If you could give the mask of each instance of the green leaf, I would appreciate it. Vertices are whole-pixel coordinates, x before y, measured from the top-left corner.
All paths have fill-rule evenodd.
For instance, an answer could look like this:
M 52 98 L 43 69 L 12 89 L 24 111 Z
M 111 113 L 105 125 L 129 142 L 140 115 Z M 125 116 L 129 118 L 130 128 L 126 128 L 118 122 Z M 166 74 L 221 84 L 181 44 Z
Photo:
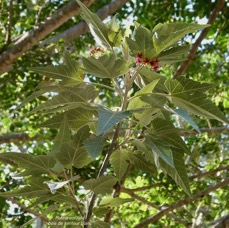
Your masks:
M 43 104 L 35 108 L 31 113 L 31 114 L 39 111 L 48 112 L 54 112 L 72 109 L 79 107 L 83 107 L 91 109 L 90 108 L 90 103 L 89 101 L 95 98 L 97 94 L 93 89 L 93 87 L 89 86 L 85 87 L 87 88 L 66 88 L 66 91 L 62 92 L 55 96 L 51 99 L 47 101 Z
M 95 39 L 98 44 L 106 48 L 111 49 L 112 49 L 111 45 L 108 38 L 108 32 L 109 30 L 107 26 L 102 22 L 98 16 L 90 11 L 81 1 L 77 0 L 76 0 L 77 2 L 80 6 L 82 10 L 83 14 L 82 16 L 83 18 L 87 23 L 89 27 L 91 32 Z
M 160 65 L 169 64 L 171 64 L 182 61 L 184 60 L 190 48 L 189 44 L 184 46 L 181 46 L 169 48 L 169 49 L 164 51 L 159 54 L 157 58 L 158 58 Z
M 146 158 L 141 155 L 142 154 L 136 154 L 136 153 L 131 155 L 131 163 L 133 163 L 135 167 L 144 171 L 148 172 L 152 174 L 156 174 L 157 172 L 155 165 L 145 159 Z
M 49 193 L 49 189 L 47 187 L 43 182 L 44 181 L 40 176 L 39 178 L 35 178 L 31 179 L 30 183 L 31 184 L 27 186 L 20 189 L 15 190 L 10 192 L 0 192 L 0 196 L 10 196 L 8 197 L 17 196 L 27 197 L 30 198 L 39 197 L 41 196 Z
M 167 91 L 164 84 L 167 78 L 167 77 L 161 75 L 155 72 L 150 70 L 145 67 L 142 67 L 139 72 L 142 80 L 146 83 L 144 84 L 149 84 L 151 82 L 155 80 L 159 80 L 155 88 L 154 87 L 154 92 L 167 92 Z
M 31 175 L 36 176 L 45 173 L 50 173 L 50 169 L 52 169 L 56 162 L 54 158 L 52 156 L 44 155 L 40 155 L 36 156 L 29 154 L 19 153 L 13 152 L 9 152 L 7 153 L 2 153 L 0 154 L 0 158 L 3 158 L 8 159 L 18 164 L 20 168 L 26 169 L 24 170 L 26 171 L 17 175 L 18 176 L 22 176 Z
M 50 154 L 54 154 L 60 151 L 61 145 L 65 142 L 69 142 L 71 139 L 71 134 L 68 122 L 67 117 L 65 114 L 61 124 L 59 131 L 54 140 L 54 145 L 53 143 L 52 149 L 50 153 Z
M 96 194 L 100 194 L 111 193 L 114 185 L 115 185 L 118 180 L 116 177 L 110 176 L 102 176 L 96 179 L 91 179 L 84 182 L 83 185 L 85 189 L 93 191 Z
M 113 167 L 115 173 L 119 180 L 121 180 L 128 167 L 129 163 L 126 161 L 130 161 L 130 152 L 128 150 L 124 150 L 118 150 L 113 152 L 110 158 L 110 162 Z
M 153 50 L 152 34 L 151 31 L 146 28 L 142 26 L 136 25 L 135 32 L 135 40 L 133 40 L 127 37 L 126 40 L 127 43 L 130 49 L 134 54 L 141 53 L 142 53 L 144 57 L 151 58 L 155 57 L 155 53 Z
M 147 94 L 151 94 L 155 87 L 159 81 L 159 79 L 158 79 L 156 80 L 155 80 L 148 84 L 140 90 L 141 91 L 136 92 L 134 98 L 130 101 L 128 106 L 128 110 L 132 110 L 140 108 L 146 105 L 148 103 L 145 103 L 145 102 L 141 100 L 141 95 Z
M 153 94 L 145 95 L 144 94 L 141 96 L 141 100 L 146 103 L 150 104 L 150 107 L 153 109 L 158 109 L 156 108 L 163 109 L 164 109 L 164 106 L 167 100 L 167 98 L 165 96 L 157 94 Z
M 46 122 L 42 124 L 42 126 L 52 128 L 59 128 L 65 115 L 66 115 L 68 120 L 69 126 L 72 129 L 78 129 L 84 126 L 90 124 L 88 123 L 94 122 L 93 118 L 93 114 L 95 114 L 95 112 L 91 110 L 86 110 L 82 108 L 76 108 L 78 109 L 73 109 L 68 111 L 64 113 L 59 114 L 46 121 Z
M 101 154 L 103 149 L 106 144 L 107 146 L 107 143 L 105 139 L 104 140 L 101 136 L 97 136 L 93 138 L 88 140 L 88 141 L 84 143 L 86 144 L 84 144 L 91 158 L 94 159 L 100 154 Z
M 160 157 L 165 162 L 171 166 L 174 167 L 173 156 L 172 152 L 169 146 L 164 145 L 159 142 L 158 142 L 151 137 L 149 136 L 147 136 L 145 142 L 146 145 L 150 148 L 151 148 L 153 154 L 154 153 L 156 155 L 155 159 L 155 163 L 158 164 L 158 157 Z
M 158 54 L 169 47 L 175 44 L 187 34 L 194 32 L 198 30 L 203 29 L 209 26 L 209 25 L 190 24 L 177 22 L 177 23 L 158 24 L 153 30 L 153 44 Z
M 175 80 L 173 79 L 167 79 L 165 83 L 168 93 L 169 92 L 172 94 L 181 94 L 185 92 L 186 93 L 190 95 L 192 95 L 196 93 L 197 92 L 204 92 L 214 87 L 214 85 L 212 84 L 206 83 L 202 83 L 188 79 L 187 79 L 183 77 Z
M 17 108 L 18 109 L 25 105 L 31 101 L 42 95 L 46 93 L 55 92 L 59 92 L 64 91 L 63 87 L 54 82 L 52 82 L 42 81 L 38 86 L 36 89 L 38 90 L 34 92 L 24 100 L 22 102 Z
M 150 123 L 155 117 L 158 111 L 158 109 L 152 109 L 149 107 L 147 107 L 143 112 L 139 113 L 134 113 L 135 118 L 138 120 L 139 120 L 139 122 L 146 126 L 146 125 L 150 124 Z
M 85 127 L 80 128 L 77 132 L 73 137 L 73 141 L 74 147 L 78 147 L 84 143 L 84 141 L 85 141 L 89 138 L 90 134 L 90 128 L 87 126 L 83 126 Z
M 120 112 L 113 112 L 106 109 L 101 106 L 99 106 L 98 117 L 98 127 L 96 135 L 98 136 L 99 135 L 103 133 L 112 127 L 120 121 L 124 119 L 130 115 L 130 112 L 126 111 Z
M 108 197 L 105 197 L 101 200 L 100 205 L 110 207 L 116 207 L 121 205 L 125 203 L 133 202 L 135 200 L 132 198 L 120 198 L 118 197 L 114 198 L 110 196 L 106 196 Z
M 111 210 L 107 207 L 96 207 L 93 209 L 93 213 L 98 217 L 104 217 L 104 215 L 105 215 Z
M 180 108 L 188 111 L 194 114 L 209 118 L 218 120 L 222 122 L 229 123 L 229 121 L 215 105 L 209 100 L 208 100 L 204 94 L 199 91 L 205 90 L 206 89 L 199 86 L 195 82 L 196 88 L 192 85 L 194 85 L 191 81 L 191 85 L 182 83 L 180 81 L 176 80 L 170 80 L 168 79 L 165 83 L 169 93 L 168 97 L 174 104 Z
M 172 177 L 179 186 L 183 189 L 186 194 L 190 195 L 190 190 L 189 181 L 186 170 L 184 162 L 183 154 L 180 150 L 174 149 L 172 149 L 173 156 L 174 162 L 174 167 L 171 166 L 166 163 L 162 160 L 160 160 L 160 165 L 161 169 Z
M 48 154 L 54 155 L 59 152 L 62 144 L 65 143 L 70 142 L 71 140 L 71 134 L 66 115 L 65 115 L 60 127 L 59 131 L 57 135 L 54 140 L 54 144 L 53 145 L 50 153 Z M 55 166 L 51 169 L 54 171 L 59 173 L 63 171 L 63 166 L 57 159 Z
M 111 20 L 109 25 L 109 29 L 108 36 L 109 40 L 113 47 L 118 47 L 123 43 L 124 35 L 124 31 L 121 29 L 120 29 L 118 24 L 116 20 L 116 16 L 117 15 L 113 16 Z
M 73 145 L 73 143 L 65 143 L 61 145 L 60 153 L 59 151 L 56 155 L 56 157 L 62 165 L 63 165 L 67 168 L 71 168 L 73 166 L 77 168 L 81 168 L 89 164 L 92 160 L 89 156 L 85 148 L 83 147 L 75 148 Z
M 173 112 L 177 114 L 178 115 L 187 122 L 195 129 L 200 133 L 201 133 L 198 127 L 191 117 L 190 116 L 185 110 L 179 109 L 173 109 Z
M 44 202 L 50 201 L 53 202 L 58 202 L 68 204 L 72 206 L 72 207 L 76 207 L 76 205 L 72 198 L 72 197 L 65 195 L 67 194 L 63 195 L 63 193 L 59 193 L 58 190 L 55 194 L 51 194 L 49 190 L 49 194 L 43 195 L 36 199 L 36 201 L 31 204 L 30 204 L 29 208 L 31 208 L 39 205 L 43 203 Z
M 149 132 L 152 137 L 157 141 L 154 142 L 159 142 L 160 144 L 168 146 L 168 145 L 175 148 L 179 148 L 185 153 L 191 155 L 191 153 L 187 146 L 180 136 L 179 137 L 179 132 L 180 130 L 175 128 L 172 123 L 168 120 L 160 118 L 159 118 L 152 120 L 152 130 Z
M 57 66 L 35 67 L 28 68 L 34 72 L 44 75 L 50 78 L 55 79 L 62 80 L 62 84 L 66 85 L 70 84 L 73 85 L 78 85 L 83 83 L 83 79 L 84 79 L 83 75 L 83 71 L 79 68 L 79 66 L 78 62 L 72 59 L 67 55 L 66 56 L 66 64 L 62 64 Z
M 115 54 L 111 54 L 110 56 L 106 55 L 104 55 L 97 59 L 98 58 L 93 57 L 83 58 L 83 64 L 85 68 L 85 72 L 86 71 L 91 74 L 100 78 L 110 78 L 110 79 L 123 75 L 129 71 L 129 63 L 121 59 L 116 59 L 116 58 Z

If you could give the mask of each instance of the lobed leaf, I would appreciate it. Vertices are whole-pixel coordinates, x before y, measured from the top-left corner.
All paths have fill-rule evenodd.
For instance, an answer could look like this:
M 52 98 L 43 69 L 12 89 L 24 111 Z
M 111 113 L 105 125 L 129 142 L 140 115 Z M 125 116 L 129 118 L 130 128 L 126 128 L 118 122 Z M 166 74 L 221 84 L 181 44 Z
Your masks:
M 190 48 L 190 46 L 189 45 L 186 45 L 182 46 L 172 47 L 160 53 L 157 58 L 158 58 L 160 65 L 169 64 L 171 64 L 182 61 L 185 59 L 188 52 Z
M 101 154 L 105 145 L 107 145 L 107 143 L 105 139 L 104 140 L 101 136 L 97 136 L 93 138 L 88 140 L 84 145 L 88 152 L 91 158 L 94 159 L 99 155 Z
M 86 189 L 93 191 L 96 194 L 100 194 L 111 193 L 114 185 L 115 185 L 118 180 L 116 177 L 110 176 L 102 176 L 95 179 L 91 179 L 84 182 L 83 185 L 85 188 Z
M 40 197 L 41 195 L 45 195 L 49 193 L 49 190 L 45 184 L 43 183 L 43 179 L 39 177 L 40 178 L 33 178 L 32 182 L 31 180 L 29 185 L 20 189 L 15 190 L 10 192 L 0 192 L 0 196 L 7 196 L 11 197 L 15 196 L 19 196 L 31 198 Z
M 71 134 L 70 129 L 68 122 L 67 117 L 65 114 L 64 117 L 60 126 L 60 127 L 59 131 L 54 140 L 54 144 L 53 144 L 50 154 L 54 154 L 59 152 L 62 144 L 65 142 L 70 142 L 71 138 Z
M 106 48 L 111 49 L 112 49 L 111 45 L 108 38 L 108 32 L 109 30 L 107 26 L 102 22 L 98 16 L 90 11 L 81 1 L 77 0 L 76 0 L 78 4 L 79 4 L 81 8 L 83 13 L 82 16 L 83 18 L 87 23 L 89 27 L 91 32 L 95 39 L 98 44 Z
M 174 167 L 173 167 L 166 163 L 162 160 L 160 160 L 160 165 L 161 169 L 172 177 L 175 181 L 183 190 L 186 194 L 190 195 L 190 189 L 189 182 L 189 178 L 188 178 L 184 162 L 183 154 L 180 150 L 174 149 L 172 149 L 173 156 L 174 160 Z
M 129 164 L 130 163 L 126 162 L 131 160 L 130 152 L 128 150 L 124 150 L 124 149 L 122 150 L 118 150 L 113 152 L 110 158 L 110 162 L 113 167 L 115 173 L 119 180 L 121 180 L 128 167 Z
M 175 44 L 186 35 L 190 33 L 194 32 L 198 30 L 203 29 L 209 26 L 209 25 L 190 24 L 177 22 L 178 23 L 174 23 L 160 24 L 156 25 L 154 29 L 153 30 L 153 44 L 158 54 L 162 52 L 162 51 Z
M 55 112 L 65 110 L 73 109 L 79 107 L 80 107 L 90 108 L 90 104 L 89 101 L 95 98 L 97 94 L 90 85 L 85 88 L 66 88 L 64 92 L 60 92 L 59 94 L 55 96 L 51 99 L 47 101 L 43 104 L 35 108 L 31 113 L 34 113 L 39 111 L 48 112 Z
M 180 150 L 187 154 L 191 155 L 191 153 L 185 143 L 179 135 L 179 129 L 176 129 L 170 121 L 160 118 L 158 118 L 152 121 L 152 130 L 150 133 L 156 141 L 161 143 L 160 144 L 168 146 L 166 145 L 168 145 L 175 148 L 180 148 Z
M 144 107 L 147 103 L 145 103 L 145 102 L 141 100 L 141 96 L 147 94 L 151 94 L 154 89 L 159 81 L 159 79 L 157 79 L 153 81 L 148 84 L 140 90 L 137 92 L 135 94 L 134 98 L 129 102 L 128 106 L 128 110 L 132 110 Z
M 147 161 L 145 157 L 140 154 L 136 154 L 136 153 L 131 155 L 131 163 L 133 163 L 135 167 L 144 171 L 148 172 L 152 174 L 156 174 L 157 172 L 155 165 L 151 162 Z
M 98 115 L 98 127 L 96 135 L 98 136 L 99 135 L 103 133 L 112 127 L 120 121 L 124 119 L 130 115 L 130 112 L 126 111 L 120 112 L 113 112 L 106 109 L 101 106 L 99 106 Z
M 61 64 L 57 66 L 36 67 L 31 67 L 30 70 L 32 70 L 32 71 L 43 75 L 50 78 L 60 80 L 62 81 L 62 84 L 66 85 L 70 84 L 73 85 L 79 85 L 83 83 L 83 79 L 84 79 L 83 75 L 83 71 L 80 68 L 78 62 L 72 59 L 67 55 L 65 56 L 66 60 L 66 64 Z
M 25 172 L 19 174 L 16 176 L 22 176 L 31 175 L 36 176 L 44 173 L 48 173 L 52 172 L 50 171 L 54 166 L 56 162 L 56 161 L 52 156 L 44 155 L 40 155 L 36 156 L 29 154 L 20 153 L 14 152 L 8 152 L 6 153 L 2 153 L 1 152 L 0 157 L 7 159 L 8 159 L 18 164 L 20 168 L 25 169 Z
M 144 27 L 137 24 L 135 30 L 135 40 L 133 40 L 127 37 L 126 40 L 127 43 L 130 49 L 135 55 L 138 53 L 142 53 L 144 57 L 148 58 L 152 58 L 156 57 L 153 48 L 152 35 L 151 31 Z
M 82 145 L 84 142 L 85 141 L 86 141 L 88 137 L 89 139 L 90 133 L 90 129 L 87 125 L 79 129 L 75 135 L 73 137 L 73 141 L 74 147 L 78 147 Z
M 173 156 L 172 152 L 169 146 L 168 145 L 164 145 L 161 143 L 157 141 L 159 140 L 154 140 L 152 137 L 148 136 L 145 140 L 145 144 L 151 149 L 153 154 L 154 154 L 154 158 L 156 165 L 158 165 L 158 161 L 159 157 L 166 163 L 173 167 L 174 167 Z
M 85 147 L 74 148 L 73 143 L 63 143 L 61 147 L 60 152 L 56 153 L 56 157 L 62 165 L 66 167 L 66 168 L 70 168 L 73 166 L 77 168 L 81 168 L 89 164 L 92 160 L 89 156 Z
M 189 114 L 185 110 L 179 109 L 173 109 L 174 110 L 172 111 L 178 115 L 187 122 L 195 129 L 200 133 L 201 133 L 198 127 Z
M 97 59 L 98 58 L 93 57 L 83 58 L 83 64 L 85 68 L 85 72 L 86 71 L 91 74 L 100 78 L 110 78 L 110 79 L 126 74 L 129 70 L 129 63 L 125 61 L 122 59 L 116 59 L 116 58 L 115 54 L 111 54 L 110 56 L 106 55 L 104 55 Z
M 67 116 L 68 121 L 70 128 L 74 129 L 78 129 L 84 126 L 90 124 L 88 123 L 94 122 L 93 117 L 93 116 L 95 113 L 95 111 L 91 110 L 86 110 L 82 108 L 76 108 L 78 109 L 73 109 L 68 111 L 64 113 L 58 114 L 45 122 L 41 125 L 43 126 L 51 128 L 59 128 L 65 115 Z
M 206 87 L 209 88 L 209 86 L 202 85 L 198 83 L 189 80 L 187 84 L 183 81 L 175 80 L 167 80 L 165 83 L 166 88 L 167 88 L 169 93 L 167 96 L 171 101 L 172 102 L 181 109 L 187 110 L 188 111 L 194 114 L 218 120 L 222 122 L 229 123 L 229 121 L 215 105 L 209 100 L 208 100 L 204 94 L 199 91 L 207 90 L 206 89 Z

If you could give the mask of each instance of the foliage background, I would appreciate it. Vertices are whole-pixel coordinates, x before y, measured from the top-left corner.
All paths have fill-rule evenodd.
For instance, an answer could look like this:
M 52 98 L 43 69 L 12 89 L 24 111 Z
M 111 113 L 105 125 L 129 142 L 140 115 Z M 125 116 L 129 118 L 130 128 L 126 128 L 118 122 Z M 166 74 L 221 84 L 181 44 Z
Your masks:
M 69 41 L 63 38 L 54 43 L 49 43 L 49 39 L 65 31 L 80 22 L 81 18 L 77 15 L 70 19 L 14 61 L 8 72 L 4 72 L 0 77 L 0 105 L 1 109 L 0 118 L 0 131 L 1 153 L 14 151 L 23 153 L 46 154 L 49 150 L 57 131 L 40 128 L 40 119 L 38 115 L 25 116 L 26 114 L 48 97 L 44 96 L 26 106 L 25 108 L 15 111 L 16 106 L 30 94 L 43 78 L 39 75 L 28 70 L 28 67 L 49 65 L 63 61 L 63 53 L 68 52 L 77 59 L 79 55 L 87 55 L 89 49 L 95 45 L 92 36 L 88 33 Z M 214 82 L 217 86 L 209 91 L 208 95 L 228 118 L 229 104 L 228 78 L 229 66 L 228 48 L 229 28 L 229 14 L 228 3 L 225 2 L 222 10 L 214 21 L 205 39 L 198 48 L 186 73 L 186 77 L 202 82 Z M 195 156 L 186 158 L 187 169 L 191 180 L 191 191 L 195 194 L 219 182 L 228 175 L 229 166 L 228 161 L 228 127 L 214 120 L 208 121 L 196 117 L 196 122 L 203 132 L 201 135 L 193 134 L 184 138 Z M 137 200 L 128 207 L 124 204 L 114 216 L 113 221 L 117 228 L 120 223 L 124 226 L 130 227 L 137 224 L 151 215 L 186 197 L 184 193 L 178 188 L 170 178 L 161 172 L 153 183 L 151 178 L 146 173 L 133 170 L 125 184 L 125 189 L 133 189 L 145 186 L 150 186 L 150 188 L 140 192 L 132 190 L 131 195 L 135 194 L 147 200 L 146 204 Z M 206 22 L 220 1 L 203 0 L 189 1 L 182 0 L 162 1 L 137 1 L 130 1 L 119 10 L 117 17 L 124 26 L 126 22 L 136 20 L 151 30 L 157 23 L 173 22 L 177 21 L 184 22 Z M 29 31 L 57 10 L 66 5 L 67 1 L 2 1 L 0 11 L 0 55 L 14 46 L 19 36 Z M 197 227 L 198 223 L 207 224 L 229 214 L 228 195 L 228 187 L 224 187 L 196 201 L 191 202 L 167 216 L 162 217 L 153 227 L 190 226 Z M 31 218 L 31 214 L 25 213 L 28 202 L 24 199 L 13 199 L 17 206 L 10 210 L 10 199 L 1 198 L 0 204 L 2 221 L 2 226 L 9 224 L 22 225 Z M 3 160 L 1 167 L 1 190 L 9 191 L 18 185 L 19 180 L 12 179 L 10 174 L 14 172 L 16 167 L 6 165 Z M 91 6 L 90 10 L 95 12 L 111 1 L 95 1 Z M 162 70 L 167 77 L 173 77 L 179 64 Z M 190 34 L 183 42 L 195 42 L 199 34 L 195 35 Z M 104 99 L 108 104 L 117 102 L 109 94 L 105 94 Z M 82 170 L 82 174 L 94 178 L 96 174 L 91 170 Z M 224 167 L 218 173 L 216 169 L 220 167 Z M 185 125 L 179 120 L 180 127 Z M 94 163 L 94 170 L 98 164 Z M 44 39 L 48 44 L 44 45 Z M 44 209 L 48 206 L 43 204 Z

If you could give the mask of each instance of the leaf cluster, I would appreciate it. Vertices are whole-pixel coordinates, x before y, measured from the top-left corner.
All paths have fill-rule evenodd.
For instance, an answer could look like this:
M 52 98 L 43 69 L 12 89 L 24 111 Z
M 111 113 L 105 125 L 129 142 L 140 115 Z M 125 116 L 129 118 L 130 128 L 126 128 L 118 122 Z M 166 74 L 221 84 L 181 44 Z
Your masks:
M 207 118 L 212 118 L 225 123 L 229 123 L 227 119 L 215 105 L 206 97 L 205 93 L 212 85 L 183 78 L 177 79 L 171 79 L 153 71 L 147 65 L 149 61 L 157 59 L 161 66 L 178 62 L 184 59 L 189 47 L 179 45 L 179 41 L 187 34 L 204 28 L 209 25 L 203 25 L 180 23 L 159 24 L 150 30 L 136 23 L 134 32 L 130 36 L 130 28 L 124 30 L 118 26 L 114 16 L 109 25 L 104 24 L 98 17 L 77 0 L 83 11 L 83 16 L 99 46 L 107 50 L 100 56 L 83 57 L 81 61 L 76 61 L 66 54 L 65 62 L 56 66 L 36 67 L 30 69 L 35 72 L 44 75 L 47 79 L 38 86 L 37 90 L 20 104 L 19 108 L 27 104 L 38 97 L 49 93 L 51 98 L 32 110 L 31 114 L 36 113 L 40 116 L 45 116 L 46 120 L 42 126 L 50 128 L 59 128 L 58 133 L 55 138 L 52 150 L 46 155 L 33 156 L 32 154 L 10 153 L 0 154 L 0 158 L 5 158 L 17 163 L 22 172 L 17 175 L 29 180 L 28 185 L 11 192 L 0 193 L 0 196 L 24 196 L 37 199 L 31 206 L 35 206 L 42 202 L 53 201 L 58 205 L 66 204 L 74 207 L 81 216 L 92 213 L 91 209 L 83 204 L 81 200 L 88 201 L 93 191 L 92 199 L 97 195 L 101 196 L 93 215 L 98 218 L 98 211 L 104 215 L 111 208 L 119 206 L 125 203 L 131 203 L 133 199 L 119 197 L 120 192 L 117 193 L 117 187 L 121 188 L 131 167 L 134 167 L 150 174 L 155 178 L 158 169 L 169 175 L 186 194 L 191 195 L 188 176 L 185 166 L 184 157 L 191 154 L 189 148 L 180 136 L 184 130 L 177 127 L 173 120 L 174 116 L 179 116 L 198 132 L 200 130 L 191 115 L 196 115 Z M 88 166 L 94 161 L 99 159 L 102 163 L 96 179 L 89 178 L 85 180 L 80 180 L 80 169 Z M 100 94 L 110 89 L 114 96 L 118 96 L 121 101 L 118 107 L 105 107 L 99 98 Z M 90 77 L 104 78 L 109 79 L 112 86 L 90 81 Z M 139 64 L 134 61 L 139 52 L 146 61 Z M 116 191 L 117 197 L 108 197 L 112 190 Z M 84 192 L 83 196 L 79 194 L 81 188 Z M 92 208 L 95 201 L 90 200 Z M 98 220 L 96 224 L 103 223 Z M 137 91 L 133 89 L 134 85 Z

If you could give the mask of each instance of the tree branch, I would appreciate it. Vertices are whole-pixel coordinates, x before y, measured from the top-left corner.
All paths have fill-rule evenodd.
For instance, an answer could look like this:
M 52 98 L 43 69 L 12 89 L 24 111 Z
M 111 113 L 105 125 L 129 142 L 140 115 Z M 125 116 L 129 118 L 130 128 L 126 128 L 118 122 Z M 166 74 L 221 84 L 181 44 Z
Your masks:
M 218 189 L 223 187 L 229 184 L 229 178 L 228 178 L 221 182 L 220 182 L 213 186 L 189 198 L 187 198 L 171 205 L 167 208 L 161 211 L 155 215 L 143 221 L 136 226 L 135 227 L 137 228 L 146 227 L 146 225 L 156 222 L 165 215 L 174 210 L 190 203 L 199 199 Z
M 8 24 L 7 28 L 6 41 L 6 46 L 8 46 L 11 42 L 11 35 L 12 19 L 12 12 L 13 0 L 10 0 L 9 4 L 8 15 Z
M 131 190 L 133 189 L 121 188 L 121 192 L 127 193 L 129 195 L 141 202 L 145 204 L 158 210 L 162 209 L 161 208 L 161 207 L 155 204 L 148 201 L 144 198 L 136 194 Z M 186 225 L 187 227 L 190 223 L 183 220 L 177 217 L 176 215 L 168 213 L 168 217 L 169 217 L 180 223 Z
M 210 29 L 210 27 L 206 27 L 208 28 L 203 29 L 196 41 L 192 46 L 186 58 L 187 58 L 180 66 L 175 73 L 173 77 L 174 79 L 182 76 L 182 74 L 184 74 L 189 66 L 193 60 L 196 52 L 203 39 L 205 38 Z M 225 0 L 218 0 L 218 1 L 215 8 L 211 14 L 208 20 L 207 24 L 213 24 L 219 13 L 223 8 Z
M 16 133 L 14 134 L 8 134 L 0 136 L 0 144 L 7 143 L 13 143 L 23 141 L 23 142 L 27 141 L 31 141 L 35 139 L 37 139 L 38 136 L 31 137 L 26 133 Z
M 210 171 L 198 174 L 191 177 L 190 176 L 190 180 L 192 180 L 198 178 L 198 179 L 208 175 L 214 174 L 220 171 L 227 170 L 229 170 L 229 165 L 227 166 L 221 166 L 213 170 L 210 170 Z
M 131 191 L 133 190 L 122 187 L 121 190 L 121 192 L 127 193 L 129 195 L 143 203 L 154 208 L 158 210 L 160 210 L 160 206 L 157 205 L 148 201 L 144 198 L 138 195 Z
M 61 39 L 63 39 L 67 42 L 71 41 L 82 34 L 86 33 L 89 29 L 85 21 L 81 21 L 81 22 L 74 26 L 55 36 L 46 40 L 41 43 L 41 47 L 42 47 L 51 43 L 54 43 Z M 97 15 L 99 16 L 101 20 L 103 20 L 110 15 L 111 15 L 117 11 L 119 9 L 127 2 L 130 0 L 115 0 L 103 7 L 97 11 Z
M 121 192 L 121 187 L 124 183 L 126 179 L 127 178 L 129 173 L 132 168 L 132 164 L 129 164 L 128 168 L 127 166 L 127 169 L 119 183 L 116 184 L 115 189 L 113 192 L 112 196 L 115 198 L 115 197 L 119 197 L 119 196 Z M 111 219 L 114 211 L 114 208 L 111 208 L 109 212 L 106 215 L 104 219 L 104 222 L 108 222 L 106 223 L 110 222 Z
M 35 135 L 34 137 L 30 137 L 27 133 L 15 133 L 11 134 L 8 134 L 0 136 L 0 144 L 7 143 L 14 143 L 23 141 L 23 142 L 35 140 L 38 140 L 39 136 L 40 135 Z M 214 128 L 200 128 L 201 133 L 215 134 L 219 134 L 223 133 L 228 134 L 229 132 L 229 127 L 216 127 Z M 181 134 L 181 135 L 186 136 L 191 136 L 199 134 L 197 131 L 193 130 L 184 130 Z
M 9 48 L 1 54 L 0 59 L 0 74 L 6 72 L 9 67 L 13 62 L 14 61 L 25 52 L 30 49 L 41 40 L 61 25 L 72 17 L 80 12 L 80 8 L 78 4 L 77 4 L 75 0 L 71 0 L 71 1 L 58 10 L 49 17 L 43 22 L 40 23 L 27 33 L 24 34 L 15 44 L 15 45 Z M 94 1 L 95 0 L 84 0 L 82 1 L 86 6 L 90 6 Z
M 221 228 L 225 228 L 229 227 L 229 214 L 226 215 L 217 220 L 213 221 L 210 223 L 206 225 L 206 227 L 210 227 Z
M 27 212 L 34 215 L 39 218 L 40 218 L 45 221 L 48 222 L 49 222 L 49 219 L 44 215 L 39 213 L 34 210 L 31 209 L 23 204 L 17 200 L 11 197 L 9 197 L 1 196 L 3 197 L 7 200 L 8 200 L 20 207 L 23 211 Z
M 214 134 L 219 134 L 223 133 L 228 134 L 229 132 L 229 127 L 217 127 L 213 128 L 201 128 L 199 129 L 201 133 L 208 133 L 209 135 Z M 199 134 L 199 133 L 193 130 L 189 131 L 191 130 L 188 130 L 182 134 L 185 136 L 191 136 Z
M 157 184 L 148 185 L 150 186 L 145 186 L 137 188 L 131 189 L 125 188 L 121 188 L 121 192 L 122 190 L 123 189 L 128 190 L 132 192 L 143 191 L 148 190 L 153 188 L 158 187 L 162 185 L 162 183 L 155 183 Z

